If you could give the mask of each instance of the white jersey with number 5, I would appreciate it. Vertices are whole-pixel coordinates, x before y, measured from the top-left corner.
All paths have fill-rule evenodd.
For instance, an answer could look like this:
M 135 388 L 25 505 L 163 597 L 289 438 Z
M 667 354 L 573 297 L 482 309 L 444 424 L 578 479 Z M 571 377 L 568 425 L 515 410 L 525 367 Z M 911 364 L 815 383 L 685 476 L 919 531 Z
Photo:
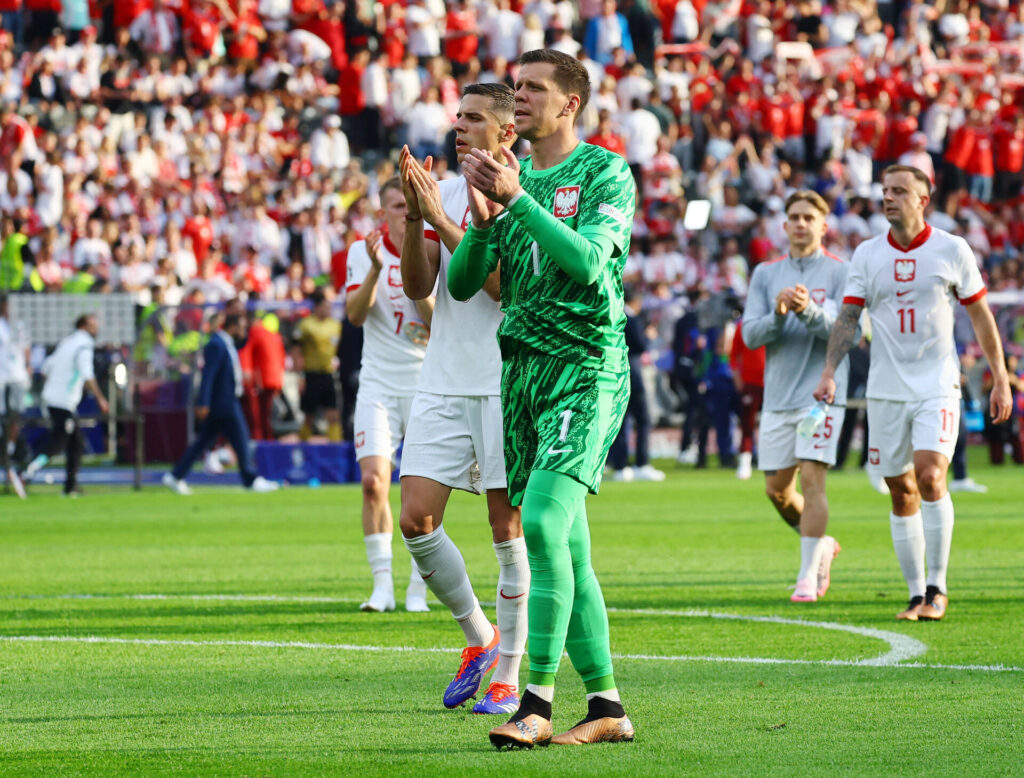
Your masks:
M 496 333 L 503 316 L 498 303 L 481 290 L 464 302 L 456 301 L 447 290 L 447 274 L 452 255 L 430 225 L 425 225 L 425 237 L 440 242 L 440 259 L 435 307 L 432 319 L 431 336 L 422 372 L 420 389 L 434 394 L 464 396 L 495 396 L 500 394 L 501 357 Z M 469 208 L 465 177 L 441 181 L 439 187 L 443 210 L 454 223 L 465 229 L 469 223 Z
M 417 387 L 424 357 L 428 331 L 413 302 L 404 292 L 398 249 L 385 237 L 380 246 L 381 269 L 377 283 L 376 297 L 363 326 L 364 336 L 360 385 L 386 395 L 400 396 L 413 395 Z M 346 288 L 348 295 L 360 287 L 370 270 L 371 264 L 364 240 L 352 244 L 348 252 Z
M 866 394 L 868 398 L 909 402 L 938 397 L 958 396 L 960 391 L 960 368 L 954 341 L 954 307 L 957 302 L 967 305 L 983 297 L 986 292 L 974 255 L 966 240 L 927 225 L 905 250 L 894 242 L 888 233 L 861 243 L 853 255 L 844 295 L 844 302 L 865 306 L 871 321 L 872 336 L 870 369 Z

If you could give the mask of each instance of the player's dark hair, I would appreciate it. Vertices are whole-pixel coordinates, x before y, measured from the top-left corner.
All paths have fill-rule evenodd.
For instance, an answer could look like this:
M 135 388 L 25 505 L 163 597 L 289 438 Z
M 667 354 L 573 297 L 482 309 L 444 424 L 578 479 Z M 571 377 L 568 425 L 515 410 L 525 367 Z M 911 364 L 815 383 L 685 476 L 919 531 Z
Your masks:
M 326 300 L 326 297 L 322 289 L 317 288 L 310 294 L 309 298 L 311 305 L 315 308 Z
M 554 65 L 553 79 L 560 89 L 566 94 L 574 94 L 579 97 L 580 105 L 576 114 L 576 118 L 580 117 L 589 101 L 591 92 L 589 73 L 583 65 L 576 59 L 562 52 L 550 49 L 535 49 L 522 54 L 518 61 L 521 65 L 537 63 L 544 63 Z
M 470 95 L 478 95 L 489 98 L 492 112 L 503 126 L 514 121 L 514 112 L 515 102 L 514 91 L 507 85 L 503 83 L 473 83 L 466 86 L 463 91 L 463 96 Z
M 379 194 L 382 207 L 383 205 L 383 201 L 386 193 L 392 189 L 402 192 L 402 185 L 400 177 L 396 176 L 391 177 L 380 187 Z
M 890 174 L 901 173 L 905 172 L 911 174 L 917 181 L 923 185 L 928 196 L 930 197 L 932 193 L 932 184 L 931 180 L 926 173 L 916 167 L 908 165 L 895 164 L 887 167 L 883 170 L 882 178 Z
M 807 202 L 814 208 L 819 211 L 822 215 L 827 216 L 830 210 L 827 203 L 821 195 L 812 190 L 798 190 L 790 195 L 785 202 L 783 212 L 787 214 L 791 206 L 799 202 Z
M 224 319 L 222 329 L 226 331 L 241 323 L 244 317 L 238 314 L 229 314 Z

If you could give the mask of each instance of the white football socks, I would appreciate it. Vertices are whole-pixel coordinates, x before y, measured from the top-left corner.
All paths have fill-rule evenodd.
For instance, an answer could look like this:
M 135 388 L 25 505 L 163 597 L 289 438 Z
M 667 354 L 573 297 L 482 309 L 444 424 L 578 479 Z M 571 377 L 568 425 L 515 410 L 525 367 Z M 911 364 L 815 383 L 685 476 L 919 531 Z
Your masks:
M 954 507 L 950 496 L 947 492 L 940 500 L 933 502 L 922 501 L 921 510 L 926 551 L 927 569 L 927 584 L 936 586 L 941 592 L 946 593 L 946 577 L 954 524 Z
M 525 540 L 522 536 L 494 544 L 495 553 L 499 564 L 499 574 L 496 604 L 496 619 L 499 632 L 499 660 L 491 681 L 507 684 L 518 689 L 519 670 L 527 639 L 528 623 L 528 598 L 530 575 Z
M 893 543 L 903 575 L 907 583 L 910 597 L 925 596 L 925 538 L 921 511 L 903 518 L 890 512 L 890 524 Z
M 373 575 L 375 591 L 389 591 L 393 593 L 394 588 L 392 577 L 392 533 L 379 533 L 366 536 L 364 538 L 369 565 Z
M 494 637 L 493 627 L 480 607 L 469 580 L 463 557 L 441 526 L 429 534 L 414 538 L 402 538 L 413 559 L 415 564 L 427 586 L 442 603 L 447 606 L 465 634 L 468 646 L 486 646 Z
M 801 536 L 800 540 L 801 552 L 801 565 L 797 581 L 811 579 L 817 587 L 817 574 L 824 547 L 823 538 Z

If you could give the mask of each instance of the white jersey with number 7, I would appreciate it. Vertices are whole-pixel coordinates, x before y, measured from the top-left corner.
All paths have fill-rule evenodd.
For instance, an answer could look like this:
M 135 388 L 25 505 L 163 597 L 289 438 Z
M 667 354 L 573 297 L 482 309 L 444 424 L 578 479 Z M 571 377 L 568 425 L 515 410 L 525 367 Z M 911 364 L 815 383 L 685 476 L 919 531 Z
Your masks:
M 376 297 L 364 324 L 364 344 L 360 374 L 360 385 L 374 388 L 381 393 L 397 396 L 413 395 L 418 385 L 429 332 L 418 312 L 414 302 L 404 293 L 398 249 L 389 240 L 383 239 L 378 252 L 382 266 L 377 282 Z M 370 270 L 371 264 L 364 241 L 357 241 L 350 246 L 347 262 L 346 290 L 349 295 L 362 284 Z
M 968 305 L 987 293 L 973 252 L 964 239 L 928 225 L 905 249 L 894 242 L 889 233 L 861 243 L 853 253 L 843 301 L 864 306 L 870 316 L 872 334 L 870 370 L 866 394 L 868 398 L 909 402 L 937 397 L 958 396 L 960 391 L 960 368 L 954 340 L 954 306 L 958 303 Z

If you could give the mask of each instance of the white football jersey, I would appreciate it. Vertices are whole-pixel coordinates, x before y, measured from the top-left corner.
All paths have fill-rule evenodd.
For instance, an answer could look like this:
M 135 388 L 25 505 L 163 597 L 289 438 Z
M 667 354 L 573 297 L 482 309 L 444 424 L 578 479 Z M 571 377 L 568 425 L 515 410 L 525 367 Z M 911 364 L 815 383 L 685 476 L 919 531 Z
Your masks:
M 385 237 L 380 248 L 381 270 L 378 277 L 376 295 L 363 326 L 364 338 L 359 386 L 371 388 L 385 395 L 402 396 L 414 394 L 419 380 L 429 331 L 420 316 L 413 301 L 406 296 L 403 285 L 398 249 Z M 348 253 L 346 290 L 349 295 L 361 285 L 369 272 L 372 264 L 366 249 L 365 241 L 359 241 L 351 245 Z
M 900 248 L 887 233 L 861 243 L 853 255 L 843 301 L 865 306 L 871 320 L 872 338 L 867 397 L 904 402 L 960 395 L 960 368 L 954 341 L 954 306 L 957 301 L 965 305 L 980 299 L 986 292 L 973 252 L 962 238 L 927 225 L 924 230 L 906 249 Z
M 500 395 L 501 358 L 496 333 L 503 316 L 498 303 L 481 290 L 464 302 L 456 301 L 447 290 L 447 274 L 452 254 L 430 225 L 425 225 L 426 237 L 440 242 L 440 262 L 431 331 L 420 381 L 420 389 L 434 394 L 464 396 Z M 460 177 L 439 182 L 442 205 L 447 216 L 464 229 L 469 225 L 470 217 L 465 178 Z

